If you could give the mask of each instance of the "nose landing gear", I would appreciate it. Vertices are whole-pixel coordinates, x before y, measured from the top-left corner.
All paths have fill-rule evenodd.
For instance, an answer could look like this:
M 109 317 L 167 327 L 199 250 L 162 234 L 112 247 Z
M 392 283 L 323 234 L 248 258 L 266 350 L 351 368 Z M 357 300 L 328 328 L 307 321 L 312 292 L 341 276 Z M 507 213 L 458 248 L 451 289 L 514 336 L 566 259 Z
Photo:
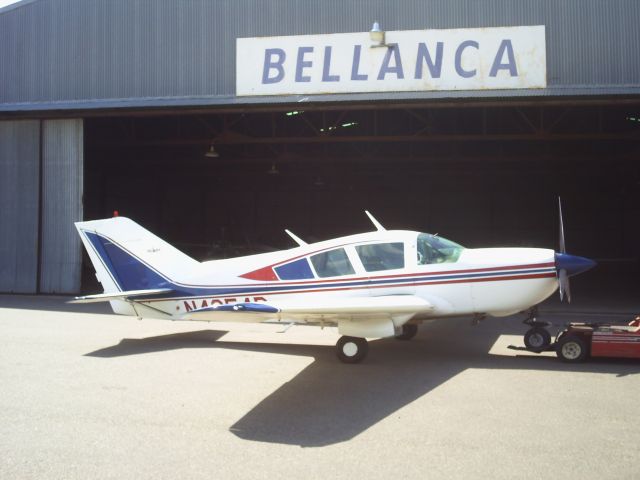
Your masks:
M 544 351 L 548 350 L 551 344 L 551 335 L 547 329 L 552 323 L 537 320 L 537 309 L 534 308 L 529 311 L 529 316 L 522 322 L 531 327 L 524 335 L 524 342 L 527 349 L 538 353 Z

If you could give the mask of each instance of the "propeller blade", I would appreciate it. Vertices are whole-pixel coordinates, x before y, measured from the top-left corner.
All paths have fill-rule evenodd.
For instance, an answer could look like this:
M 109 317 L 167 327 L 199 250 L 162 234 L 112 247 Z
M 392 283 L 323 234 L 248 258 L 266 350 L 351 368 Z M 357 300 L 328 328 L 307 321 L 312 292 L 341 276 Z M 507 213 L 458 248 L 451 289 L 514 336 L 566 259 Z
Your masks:
M 558 197 L 559 217 L 559 253 L 566 253 L 565 240 L 564 232 L 563 217 L 562 211 L 561 200 L 560 196 Z
M 562 302 L 566 294 L 566 296 L 568 303 L 571 303 L 571 298 L 569 278 L 568 274 L 566 269 L 560 269 L 558 273 L 559 287 L 560 298 Z

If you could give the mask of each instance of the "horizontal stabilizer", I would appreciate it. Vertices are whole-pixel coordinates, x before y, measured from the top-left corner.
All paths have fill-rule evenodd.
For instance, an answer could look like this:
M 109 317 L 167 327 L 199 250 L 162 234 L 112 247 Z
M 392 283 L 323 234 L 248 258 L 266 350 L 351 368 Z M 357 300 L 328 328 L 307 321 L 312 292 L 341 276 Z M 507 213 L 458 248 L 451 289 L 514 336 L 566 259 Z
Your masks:
M 136 300 L 160 294 L 164 294 L 172 292 L 172 289 L 148 289 L 146 290 L 135 290 L 98 294 L 78 297 L 66 303 L 91 303 L 106 302 L 114 300 Z

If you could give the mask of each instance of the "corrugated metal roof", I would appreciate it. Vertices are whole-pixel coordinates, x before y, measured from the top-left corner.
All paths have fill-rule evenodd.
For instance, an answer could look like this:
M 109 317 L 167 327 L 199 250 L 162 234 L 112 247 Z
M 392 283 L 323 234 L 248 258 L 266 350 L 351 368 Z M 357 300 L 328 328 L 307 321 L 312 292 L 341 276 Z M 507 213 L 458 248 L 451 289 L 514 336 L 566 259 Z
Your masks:
M 191 0 L 187 2 L 175 0 L 37 0 L 0 13 L 0 111 L 133 107 L 138 106 L 208 105 L 294 102 L 300 97 L 235 98 L 235 38 L 242 37 L 367 31 L 376 19 L 385 30 L 406 30 L 428 28 L 483 27 L 516 25 L 545 25 L 547 33 L 547 63 L 549 88 L 544 90 L 429 92 L 386 94 L 323 95 L 313 97 L 313 101 L 332 101 L 500 97 L 626 94 L 640 94 L 640 61 L 636 50 L 640 42 L 640 2 L 633 0 L 483 0 L 398 0 L 394 2 L 379 0 L 326 0 L 318 2 L 303 2 L 295 0 Z

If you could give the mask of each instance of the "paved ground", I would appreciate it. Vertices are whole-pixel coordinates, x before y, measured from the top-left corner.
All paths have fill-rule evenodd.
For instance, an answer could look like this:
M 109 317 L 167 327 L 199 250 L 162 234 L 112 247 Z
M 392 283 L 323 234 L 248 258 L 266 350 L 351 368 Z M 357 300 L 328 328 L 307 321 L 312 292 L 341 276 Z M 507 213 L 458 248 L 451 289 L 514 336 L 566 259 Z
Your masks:
M 416 339 L 408 343 L 391 340 L 373 341 L 366 364 L 342 365 L 334 357 L 335 330 L 296 326 L 281 334 L 277 326 L 163 322 L 108 315 L 103 307 L 66 306 L 63 298 L 0 296 L 0 475 L 1 479 L 172 478 L 461 478 L 636 478 L 640 425 L 637 419 L 640 393 L 640 361 L 595 361 L 575 366 L 560 363 L 553 355 L 517 354 L 505 346 L 519 342 L 525 327 L 516 319 L 491 319 L 474 328 L 467 319 L 425 324 Z M 615 318 L 629 320 L 628 305 Z M 555 321 L 578 318 L 551 314 Z

